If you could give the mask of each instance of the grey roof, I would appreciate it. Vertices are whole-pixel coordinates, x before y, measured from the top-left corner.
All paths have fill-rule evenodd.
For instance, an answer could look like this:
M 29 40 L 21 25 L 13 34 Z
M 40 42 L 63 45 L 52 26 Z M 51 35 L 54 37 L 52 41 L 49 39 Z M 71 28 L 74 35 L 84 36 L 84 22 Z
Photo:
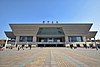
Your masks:
M 89 31 L 89 33 L 87 35 L 88 38 L 94 38 L 97 33 L 97 31 Z
M 6 33 L 8 37 L 13 37 L 22 35 L 25 36 L 23 35 L 27 36 L 31 35 L 29 36 L 36 36 L 38 34 L 39 35 L 43 35 L 44 33 L 45 37 L 47 35 L 72 35 L 70 34 L 74 35 L 73 34 L 77 35 L 81 34 L 79 35 L 90 37 L 88 38 L 92 37 L 96 37 L 95 36 L 97 32 L 97 31 L 94 32 L 93 30 L 91 33 L 90 29 L 93 24 L 91 23 L 65 23 L 51 24 L 53 23 L 49 24 L 48 23 L 46 24 L 31 24 L 27 23 L 29 24 L 9 24 L 13 32 L 10 32 Z M 47 29 L 43 29 L 41 32 L 41 28 L 46 28 L 44 27 L 48 28 L 49 27 L 54 28 L 55 27 L 55 29 L 49 29 L 51 28 Z M 58 29 L 60 30 L 56 29 L 57 28 L 61 28 L 64 30 Z M 8 35 L 10 34 L 13 36 Z M 48 32 L 45 32 L 46 31 Z
M 16 36 L 12 33 L 14 32 L 9 31 L 5 31 L 6 36 L 9 38 L 15 38 Z

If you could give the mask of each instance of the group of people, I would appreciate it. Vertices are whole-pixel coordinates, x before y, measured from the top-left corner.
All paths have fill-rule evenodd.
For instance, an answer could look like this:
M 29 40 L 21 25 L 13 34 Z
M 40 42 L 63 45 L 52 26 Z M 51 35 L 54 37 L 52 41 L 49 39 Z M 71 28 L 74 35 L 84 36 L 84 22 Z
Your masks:
M 23 49 L 24 50 L 25 45 L 24 44 L 20 45 L 15 44 L 17 45 L 15 46 L 19 49 L 17 50 Z M 30 49 L 31 51 L 32 45 L 30 44 L 28 44 L 28 46 Z

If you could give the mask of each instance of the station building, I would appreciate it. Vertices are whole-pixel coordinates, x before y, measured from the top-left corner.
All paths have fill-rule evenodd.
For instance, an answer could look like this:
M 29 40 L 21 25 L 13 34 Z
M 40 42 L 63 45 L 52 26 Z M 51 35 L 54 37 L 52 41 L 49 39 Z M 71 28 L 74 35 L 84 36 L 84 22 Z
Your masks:
M 44 23 L 42 24 L 9 24 L 12 30 L 13 31 L 5 31 L 6 36 L 10 39 L 11 39 L 11 44 L 15 44 L 22 45 L 22 44 L 26 45 L 30 44 L 35 46 L 38 47 L 67 47 L 71 45 L 79 47 L 91 46 L 95 46 L 96 45 L 95 38 L 97 31 L 90 31 L 91 27 L 94 24 L 90 23 L 66 23 L 68 24 L 64 23 Z M 90 39 L 93 38 L 94 38 L 94 42 Z

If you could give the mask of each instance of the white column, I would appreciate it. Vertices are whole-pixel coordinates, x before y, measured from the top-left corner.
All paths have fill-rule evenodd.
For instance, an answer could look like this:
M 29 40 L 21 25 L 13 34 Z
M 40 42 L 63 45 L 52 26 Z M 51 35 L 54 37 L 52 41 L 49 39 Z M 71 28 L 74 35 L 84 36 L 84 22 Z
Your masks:
M 17 42 L 16 40 L 15 43 L 15 47 L 17 43 Z
M 65 36 L 65 46 L 68 44 L 69 40 L 68 41 L 68 36 Z
M 33 37 L 33 42 L 36 42 L 36 36 Z
M 95 37 L 94 36 L 94 40 L 97 51 L 98 49 L 98 47 L 96 43 Z
M 94 36 L 95 47 L 96 45 L 96 41 Z
M 28 46 L 28 41 L 27 44 Z
M 16 36 L 15 46 L 19 41 L 19 36 Z
M 16 39 L 17 42 L 19 42 L 19 36 L 17 36 Z
M 8 39 L 7 37 L 4 48 L 6 49 L 7 43 L 8 43 Z
M 87 37 L 83 36 L 83 41 L 86 42 L 86 38 Z
M 65 36 L 65 42 L 70 42 L 68 40 L 68 36 Z
M 15 39 L 15 46 L 17 43 L 17 39 Z
M 83 40 L 85 43 L 86 44 L 87 44 L 86 39 L 85 35 L 84 37 L 83 35 Z
M 36 36 L 33 36 L 33 45 L 37 46 L 36 40 L 37 40 Z

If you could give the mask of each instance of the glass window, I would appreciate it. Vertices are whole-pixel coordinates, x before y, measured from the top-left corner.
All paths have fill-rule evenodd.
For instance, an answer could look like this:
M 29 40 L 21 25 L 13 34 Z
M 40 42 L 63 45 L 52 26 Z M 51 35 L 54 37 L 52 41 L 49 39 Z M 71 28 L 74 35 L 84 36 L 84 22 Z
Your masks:
M 57 28 L 59 27 L 55 28 L 57 27 L 42 27 L 44 28 L 39 28 L 39 30 L 37 34 L 38 35 L 64 35 L 63 29 L 61 28 Z
M 20 36 L 20 37 L 19 41 L 22 42 L 32 42 L 33 40 L 33 36 Z
M 83 41 L 82 36 L 70 36 L 68 37 L 69 41 L 70 42 L 82 42 Z
M 15 42 L 16 38 L 11 38 L 11 42 Z
M 32 42 L 33 40 L 33 36 L 27 36 L 27 40 L 28 42 Z

